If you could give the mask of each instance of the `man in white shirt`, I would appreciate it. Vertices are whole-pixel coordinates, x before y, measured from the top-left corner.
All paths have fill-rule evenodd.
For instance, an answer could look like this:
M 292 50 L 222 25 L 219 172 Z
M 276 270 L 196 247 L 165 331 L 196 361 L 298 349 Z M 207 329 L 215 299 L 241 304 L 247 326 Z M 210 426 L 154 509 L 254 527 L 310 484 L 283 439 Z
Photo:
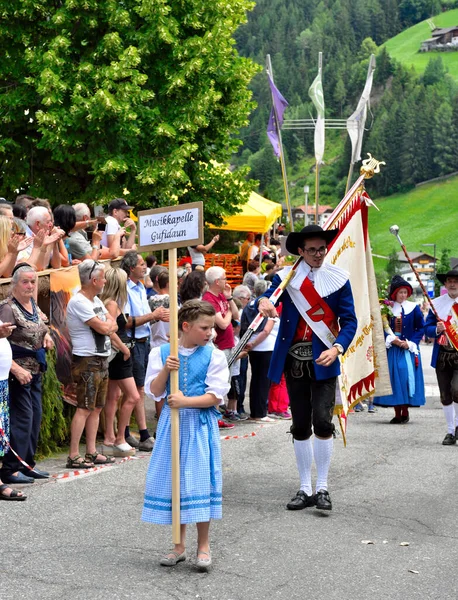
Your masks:
M 93 260 L 86 260 L 78 265 L 81 286 L 81 290 L 70 299 L 67 308 L 67 323 L 72 345 L 72 378 L 77 387 L 77 408 L 71 424 L 71 437 L 67 468 L 88 468 L 98 464 L 114 463 L 113 457 L 106 457 L 96 451 L 96 438 L 99 422 L 99 416 L 105 402 L 108 380 L 108 357 L 111 351 L 110 337 L 115 335 L 118 328 L 115 320 L 111 317 L 98 295 L 102 291 L 106 281 L 104 265 Z M 79 453 L 79 443 L 84 429 L 86 433 L 86 454 L 84 460 Z
M 454 269 L 444 274 L 437 273 L 436 278 L 446 287 L 447 293 L 439 296 L 432 301 L 439 318 L 430 310 L 427 316 L 425 326 L 425 333 L 428 338 L 434 339 L 434 344 L 431 362 L 431 366 L 436 369 L 436 373 L 440 394 L 441 402 L 447 426 L 447 433 L 442 443 L 444 445 L 455 445 L 458 435 L 458 353 L 456 349 L 457 339 L 452 345 L 445 332 L 446 328 L 444 322 L 452 324 L 448 335 L 455 335 L 458 327 L 458 270 Z
M 126 326 L 132 339 L 136 340 L 131 352 L 133 367 L 133 374 L 140 398 L 135 407 L 134 412 L 139 428 L 140 442 L 130 434 L 129 426 L 125 429 L 125 437 L 128 444 L 143 451 L 151 451 L 154 444 L 154 439 L 149 433 L 147 428 L 144 399 L 144 385 L 150 348 L 151 325 L 159 320 L 168 322 L 170 311 L 162 306 L 151 312 L 146 295 L 146 290 L 142 282 L 146 274 L 146 264 L 142 256 L 134 251 L 128 251 L 122 259 L 120 267 L 125 270 L 128 276 L 127 286 L 128 298 L 124 311 L 128 319 Z
M 106 223 L 106 227 L 103 233 L 101 242 L 102 246 L 110 248 L 115 241 L 115 237 L 118 231 L 122 228 L 128 228 L 130 232 L 127 238 L 121 244 L 119 255 L 123 256 L 128 251 L 136 248 L 135 242 L 136 230 L 136 224 L 128 215 L 128 211 L 135 207 L 128 205 L 124 198 L 116 198 L 109 203 L 108 210 L 108 215 L 105 219 Z

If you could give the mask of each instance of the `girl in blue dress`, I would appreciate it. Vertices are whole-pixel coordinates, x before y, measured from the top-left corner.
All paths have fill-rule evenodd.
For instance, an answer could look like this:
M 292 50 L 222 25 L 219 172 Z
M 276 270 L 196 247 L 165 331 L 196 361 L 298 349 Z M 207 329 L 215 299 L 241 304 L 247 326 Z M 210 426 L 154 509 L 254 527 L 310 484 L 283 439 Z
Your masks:
M 421 406 L 425 404 L 424 382 L 419 344 L 424 334 L 424 319 L 420 308 L 416 303 L 406 300 L 412 293 L 412 286 L 397 274 L 392 280 L 388 299 L 395 301 L 392 310 L 393 314 L 389 323 L 391 329 L 389 333 L 385 332 L 385 338 L 392 391 L 391 395 L 374 398 L 374 404 L 389 407 L 394 407 L 395 415 L 390 424 L 403 424 L 409 421 L 409 406 Z
M 211 563 L 209 540 L 210 520 L 222 518 L 222 475 L 220 441 L 217 406 L 223 403 L 223 399 L 229 390 L 229 374 L 225 354 L 207 343 L 211 340 L 215 319 L 215 310 L 209 303 L 198 300 L 190 300 L 184 303 L 178 314 L 178 323 L 180 334 L 178 358 L 170 356 L 170 344 L 151 349 L 145 381 L 145 392 L 157 402 L 166 399 L 158 424 L 156 441 L 147 474 L 142 520 L 159 524 L 172 524 L 171 439 L 171 408 L 178 408 L 180 415 L 180 493 L 181 541 L 159 561 L 162 566 L 173 566 L 186 559 L 186 524 L 197 523 L 197 568 L 207 570 Z M 170 372 L 174 370 L 179 370 L 179 392 L 170 394 Z

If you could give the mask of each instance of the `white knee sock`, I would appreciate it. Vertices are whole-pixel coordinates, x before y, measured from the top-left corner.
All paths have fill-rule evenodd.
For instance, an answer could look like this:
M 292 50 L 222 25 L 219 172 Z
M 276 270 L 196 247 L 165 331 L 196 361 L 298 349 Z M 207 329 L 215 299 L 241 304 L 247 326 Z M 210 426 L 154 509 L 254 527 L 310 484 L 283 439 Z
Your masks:
M 450 405 L 443 405 L 443 409 L 447 425 L 447 429 L 448 433 L 454 434 L 455 432 L 455 409 L 453 401 Z
M 294 440 L 294 449 L 295 451 L 297 468 L 299 473 L 300 481 L 300 489 L 308 495 L 312 495 L 311 478 L 311 470 L 313 459 L 313 450 L 312 441 L 310 438 L 307 440 Z
M 455 427 L 458 427 L 458 403 L 453 403 L 453 404 L 455 411 Z
M 323 490 L 327 490 L 328 488 L 327 480 L 330 463 L 333 450 L 333 438 L 325 439 L 320 439 L 316 437 L 314 439 L 314 454 L 317 473 L 316 491 Z

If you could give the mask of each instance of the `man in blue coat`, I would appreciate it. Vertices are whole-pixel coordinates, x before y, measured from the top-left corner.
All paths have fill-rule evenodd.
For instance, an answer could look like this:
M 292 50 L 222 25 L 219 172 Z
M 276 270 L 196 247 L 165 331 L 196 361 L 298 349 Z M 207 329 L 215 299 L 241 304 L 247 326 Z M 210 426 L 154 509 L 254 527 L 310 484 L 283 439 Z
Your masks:
M 458 352 L 445 335 L 445 327 L 444 322 L 450 322 L 456 332 L 458 325 L 458 270 L 451 270 L 445 274 L 436 274 L 437 278 L 447 290 L 447 294 L 443 294 L 432 301 L 440 321 L 431 309 L 426 317 L 425 332 L 426 336 L 435 340 L 432 355 L 431 366 L 436 369 L 436 375 L 440 392 L 441 401 L 447 425 L 447 433 L 442 443 L 444 445 L 455 445 L 458 435 Z
M 302 259 L 282 296 L 283 305 L 279 330 L 268 374 L 269 378 L 278 384 L 284 372 L 288 391 L 292 416 L 291 432 L 294 439 L 294 447 L 300 479 L 300 489 L 286 507 L 291 511 L 313 506 L 321 510 L 332 510 L 327 480 L 333 447 L 333 436 L 335 428 L 332 422 L 336 391 L 336 380 L 341 371 L 338 356 L 346 352 L 356 332 L 357 324 L 351 287 L 347 273 L 339 267 L 324 262 L 328 246 L 337 235 L 339 230 L 324 230 L 316 225 L 309 225 L 300 232 L 292 232 L 287 236 L 286 247 L 291 254 L 300 255 Z M 287 267 L 275 275 L 271 286 L 259 300 L 259 310 L 265 316 L 276 317 L 275 307 L 268 299 L 293 268 Z M 312 495 L 311 472 L 314 457 L 317 472 L 316 495 Z M 312 443 L 312 429 L 315 436 Z

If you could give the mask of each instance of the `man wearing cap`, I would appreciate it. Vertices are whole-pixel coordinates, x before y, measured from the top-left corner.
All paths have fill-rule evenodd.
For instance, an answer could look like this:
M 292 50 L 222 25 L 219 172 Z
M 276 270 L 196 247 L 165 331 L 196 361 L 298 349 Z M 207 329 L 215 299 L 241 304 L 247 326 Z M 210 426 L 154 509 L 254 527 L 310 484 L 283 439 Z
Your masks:
M 352 293 L 348 273 L 332 264 L 323 262 L 329 245 L 338 234 L 338 230 L 324 230 L 316 225 L 309 225 L 300 232 L 291 232 L 286 239 L 286 248 L 289 253 L 303 257 L 281 298 L 283 306 L 279 330 L 268 374 L 272 381 L 279 383 L 283 372 L 286 379 L 292 416 L 291 432 L 294 440 L 294 447 L 300 479 L 300 489 L 286 507 L 291 511 L 313 506 L 321 510 L 332 510 L 327 479 L 333 447 L 334 426 L 332 419 L 335 400 L 337 377 L 340 373 L 339 355 L 345 353 L 356 332 L 357 324 Z M 275 274 L 271 286 L 259 300 L 259 310 L 265 316 L 276 317 L 276 309 L 268 299 L 293 268 L 287 267 Z M 316 494 L 312 494 L 311 472 L 314 457 L 317 473 Z M 315 436 L 312 444 L 312 428 Z
M 116 198 L 109 203 L 108 210 L 108 215 L 105 219 L 106 223 L 106 227 L 102 237 L 101 246 L 110 248 L 115 241 L 116 234 L 121 228 L 129 228 L 130 232 L 128 237 L 121 245 L 119 255 L 123 256 L 128 251 L 136 248 L 135 244 L 136 226 L 134 220 L 128 217 L 128 211 L 133 209 L 134 207 L 127 204 L 126 200 L 122 198 Z
M 431 366 L 436 369 L 436 375 L 440 392 L 441 401 L 447 426 L 447 433 L 442 443 L 444 445 L 455 445 L 458 435 L 458 353 L 456 349 L 458 345 L 458 270 L 451 270 L 445 274 L 437 274 L 437 279 L 446 287 L 447 293 L 436 298 L 432 302 L 439 318 L 430 310 L 426 318 L 425 331 L 426 336 L 435 340 L 432 355 Z

